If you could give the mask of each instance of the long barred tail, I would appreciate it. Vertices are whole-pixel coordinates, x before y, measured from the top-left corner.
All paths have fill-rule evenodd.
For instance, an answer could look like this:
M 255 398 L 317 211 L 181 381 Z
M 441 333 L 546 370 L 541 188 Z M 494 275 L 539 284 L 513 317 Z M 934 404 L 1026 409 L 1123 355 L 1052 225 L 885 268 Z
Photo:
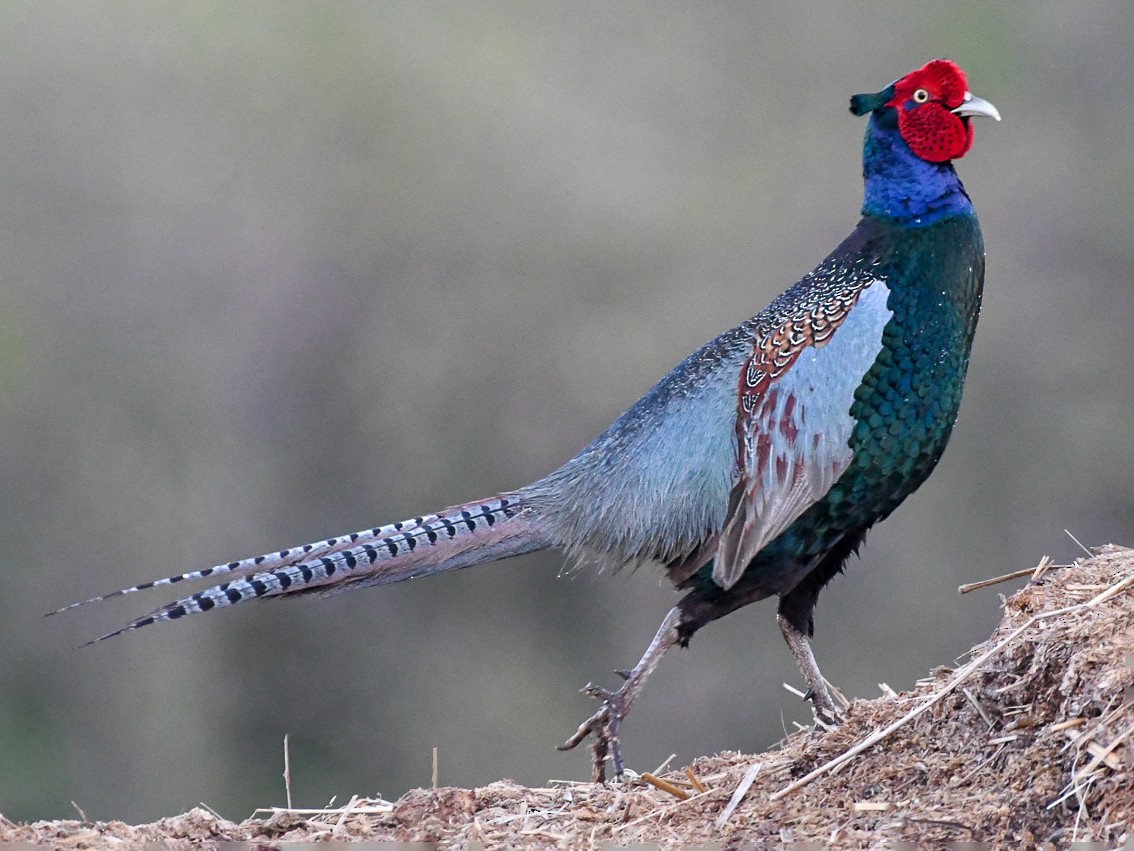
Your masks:
M 93 640 L 87 645 L 162 621 L 169 621 L 258 598 L 285 596 L 316 592 L 329 594 L 366 586 L 388 584 L 485 563 L 546 548 L 552 545 L 513 494 L 451 507 L 438 513 L 141 584 L 60 608 L 51 615 L 90 603 L 164 585 L 225 574 L 231 579 L 163 606 L 121 628 Z

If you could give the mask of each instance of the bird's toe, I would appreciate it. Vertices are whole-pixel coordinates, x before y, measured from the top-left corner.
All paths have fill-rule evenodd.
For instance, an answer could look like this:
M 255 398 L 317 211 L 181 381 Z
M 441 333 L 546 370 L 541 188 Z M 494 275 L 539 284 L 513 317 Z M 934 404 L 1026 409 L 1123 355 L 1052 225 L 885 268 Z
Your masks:
M 592 751 L 593 755 L 593 781 L 599 783 L 606 783 L 606 763 L 608 756 L 613 764 L 615 780 L 622 779 L 624 768 L 619 739 L 619 732 L 624 710 L 624 693 L 622 689 L 613 692 L 589 683 L 582 691 L 592 697 L 603 701 L 602 706 L 593 714 L 579 725 L 575 733 L 557 748 L 562 751 L 573 749 L 589 737 L 593 737 Z

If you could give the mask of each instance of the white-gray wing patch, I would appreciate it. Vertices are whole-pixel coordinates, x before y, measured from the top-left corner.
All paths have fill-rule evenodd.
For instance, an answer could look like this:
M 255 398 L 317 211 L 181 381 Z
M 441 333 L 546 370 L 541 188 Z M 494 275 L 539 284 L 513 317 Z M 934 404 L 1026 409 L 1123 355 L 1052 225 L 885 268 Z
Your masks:
M 734 586 L 757 553 L 828 492 L 853 458 L 849 443 L 856 422 L 850 415 L 854 394 L 882 350 L 883 331 L 893 314 L 887 305 L 889 290 L 882 281 L 876 279 L 862 289 L 857 301 L 836 330 L 821 343 L 805 348 L 792 365 L 767 389 L 741 437 L 746 468 L 739 487 L 746 488 L 723 531 L 714 561 L 713 580 L 725 590 Z

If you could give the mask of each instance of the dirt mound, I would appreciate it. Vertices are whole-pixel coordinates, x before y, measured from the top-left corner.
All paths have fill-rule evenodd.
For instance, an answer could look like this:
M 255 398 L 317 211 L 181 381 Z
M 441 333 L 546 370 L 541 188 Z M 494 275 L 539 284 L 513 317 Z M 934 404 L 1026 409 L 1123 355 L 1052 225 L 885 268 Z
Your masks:
M 1063 848 L 1075 841 L 1093 840 L 1120 847 L 1134 832 L 1134 666 L 1134 550 L 1106 546 L 1092 559 L 1058 569 L 1043 562 L 1029 585 L 1005 601 L 1003 621 L 988 641 L 975 647 L 964 667 L 939 669 L 910 692 L 850 704 L 846 724 L 831 733 L 798 732 L 774 751 L 755 755 L 724 753 L 657 777 L 650 774 L 616 788 L 582 784 L 528 789 L 504 780 L 479 789 L 412 790 L 395 802 L 354 799 L 342 810 L 278 811 L 236 825 L 202 808 L 148 825 L 62 821 L 19 825 L 0 819 L 0 841 L 39 843 L 71 848 L 134 847 L 153 841 L 180 849 L 234 840 L 273 845 L 285 842 L 367 840 L 434 842 L 444 847 L 585 848 L 642 843 L 674 848 L 711 844 L 727 848 L 817 842 L 848 848 L 886 848 L 909 842 L 925 848 L 978 840 L 1002 848 Z

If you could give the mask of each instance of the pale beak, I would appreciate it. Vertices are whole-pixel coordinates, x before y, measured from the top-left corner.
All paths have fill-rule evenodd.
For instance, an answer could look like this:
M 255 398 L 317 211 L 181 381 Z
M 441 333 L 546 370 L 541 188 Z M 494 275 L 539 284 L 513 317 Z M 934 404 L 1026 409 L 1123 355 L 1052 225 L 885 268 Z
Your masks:
M 1000 122 L 1001 117 L 995 106 L 989 102 L 981 98 L 975 96 L 966 91 L 962 105 L 951 111 L 955 114 L 962 117 L 977 116 L 989 116 Z

